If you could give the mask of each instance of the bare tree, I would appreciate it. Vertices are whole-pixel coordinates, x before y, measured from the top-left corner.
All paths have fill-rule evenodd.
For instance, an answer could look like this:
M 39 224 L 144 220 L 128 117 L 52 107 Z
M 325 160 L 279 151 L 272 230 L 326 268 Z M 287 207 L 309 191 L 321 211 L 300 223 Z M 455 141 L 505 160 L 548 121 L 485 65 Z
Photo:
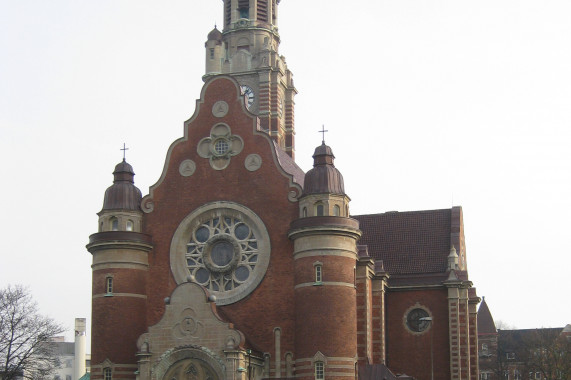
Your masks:
M 15 380 L 22 377 L 32 380 L 46 379 L 59 364 L 59 358 L 55 350 L 55 345 L 50 344 L 50 339 L 57 335 L 62 333 L 65 329 L 51 318 L 41 315 L 38 310 L 37 305 L 25 287 L 15 285 L 0 290 L 0 380 Z

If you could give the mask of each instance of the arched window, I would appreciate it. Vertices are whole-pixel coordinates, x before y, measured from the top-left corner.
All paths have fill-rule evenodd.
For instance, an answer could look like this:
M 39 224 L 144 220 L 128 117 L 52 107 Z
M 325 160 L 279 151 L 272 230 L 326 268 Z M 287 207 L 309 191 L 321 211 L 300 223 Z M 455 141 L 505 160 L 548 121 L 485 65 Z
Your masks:
M 323 278 L 323 276 L 322 263 L 318 262 L 314 264 L 315 272 L 315 283 L 321 283 Z
M 106 380 L 112 380 L 112 372 L 111 368 L 107 367 L 103 369 L 103 379 Z
M 334 205 L 333 214 L 335 216 L 340 216 L 340 209 L 339 205 Z
M 107 276 L 105 282 L 105 290 L 106 294 L 112 294 L 113 292 L 113 277 L 109 276 Z
M 322 361 L 318 361 L 314 363 L 315 376 L 315 380 L 324 380 L 324 364 Z
M 302 211 L 302 217 L 307 217 L 307 209 L 305 206 Z
M 118 231 L 119 229 L 119 222 L 117 218 L 116 217 L 112 217 L 110 220 L 110 224 L 112 232 L 113 231 Z
M 126 224 L 126 231 L 133 231 L 134 227 L 134 222 L 132 220 L 128 220 Z
M 319 203 L 317 204 L 316 205 L 316 216 L 323 216 L 324 214 L 324 205 L 320 203 Z

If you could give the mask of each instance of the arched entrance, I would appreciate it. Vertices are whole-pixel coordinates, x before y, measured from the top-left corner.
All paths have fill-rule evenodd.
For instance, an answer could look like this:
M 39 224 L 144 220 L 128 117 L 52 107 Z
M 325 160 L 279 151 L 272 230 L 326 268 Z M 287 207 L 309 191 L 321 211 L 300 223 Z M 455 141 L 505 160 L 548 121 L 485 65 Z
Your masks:
M 167 370 L 162 380 L 219 380 L 211 366 L 199 359 L 193 358 L 188 358 L 175 363 Z
M 203 347 L 193 346 L 185 346 L 172 350 L 166 354 L 154 369 L 152 378 L 155 380 L 225 380 L 225 367 L 222 360 L 209 350 Z

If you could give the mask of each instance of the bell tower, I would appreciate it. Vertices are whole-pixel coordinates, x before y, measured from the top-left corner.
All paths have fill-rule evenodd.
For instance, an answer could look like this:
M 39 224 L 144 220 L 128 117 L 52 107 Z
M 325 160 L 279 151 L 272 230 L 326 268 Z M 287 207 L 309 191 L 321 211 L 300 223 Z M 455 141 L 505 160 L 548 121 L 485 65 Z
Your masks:
M 246 106 L 249 110 L 260 118 L 261 128 L 269 134 L 283 150 L 293 158 L 295 149 L 294 134 L 294 97 L 297 92 L 293 83 L 293 75 L 287 67 L 285 59 L 278 51 L 280 40 L 277 24 L 279 0 L 224 0 L 224 26 L 221 32 L 216 27 L 209 34 L 205 44 L 206 54 L 206 71 L 203 78 L 205 82 L 211 76 L 221 74 L 230 74 L 240 83 Z

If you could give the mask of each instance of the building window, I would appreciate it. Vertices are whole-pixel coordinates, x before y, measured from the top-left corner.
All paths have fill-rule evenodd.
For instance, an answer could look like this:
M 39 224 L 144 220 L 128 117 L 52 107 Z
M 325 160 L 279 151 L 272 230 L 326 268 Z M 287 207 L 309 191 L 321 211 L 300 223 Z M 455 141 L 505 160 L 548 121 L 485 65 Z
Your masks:
M 322 264 L 318 263 L 320 264 L 315 264 L 315 282 L 317 283 L 321 283 L 322 281 Z
M 511 360 L 515 359 L 515 353 L 513 352 L 507 352 L 506 354 L 506 358 L 509 360 Z
M 486 372 L 485 373 L 481 373 L 480 376 L 480 380 L 490 380 L 491 378 L 491 374 Z
M 133 231 L 134 227 L 134 222 L 132 220 L 128 220 L 126 224 L 126 231 Z
M 315 380 L 323 380 L 324 378 L 324 363 L 320 361 L 317 362 L 316 361 L 314 365 L 315 369 Z
M 112 380 L 112 372 L 111 368 L 108 367 L 103 369 L 103 379 L 106 380 Z
M 115 217 L 114 217 L 110 219 L 111 229 L 113 231 L 118 231 L 119 227 L 118 224 L 118 219 Z
M 302 215 L 303 217 L 307 217 L 307 209 L 305 206 L 302 211 Z
M 113 292 L 113 278 L 109 276 L 110 277 L 106 277 L 105 284 L 105 292 L 108 294 L 112 294 Z
M 542 372 L 536 372 L 535 375 L 535 379 L 540 379 L 542 378 L 541 373 Z
M 522 380 L 521 374 L 519 370 L 514 370 L 514 380 Z
M 503 377 L 505 379 L 509 379 L 509 370 L 504 370 Z
M 214 48 L 210 48 L 210 59 L 214 59 Z
M 340 216 L 340 207 L 337 205 L 335 205 L 333 211 L 334 216 Z
M 489 352 L 488 349 L 488 345 L 487 343 L 483 343 L 482 346 L 481 351 L 482 349 L 482 355 L 487 356 Z
M 324 214 L 324 205 L 322 204 L 317 204 L 316 207 L 316 216 L 323 216 Z

